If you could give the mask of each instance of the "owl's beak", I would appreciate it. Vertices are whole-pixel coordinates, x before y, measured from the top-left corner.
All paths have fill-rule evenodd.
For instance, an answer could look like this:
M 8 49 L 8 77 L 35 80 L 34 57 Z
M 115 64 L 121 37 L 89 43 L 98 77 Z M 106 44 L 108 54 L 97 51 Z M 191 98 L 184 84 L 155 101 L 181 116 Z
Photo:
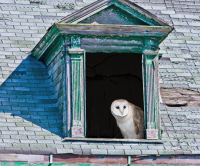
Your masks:
M 120 111 L 123 116 L 123 111 L 121 109 Z

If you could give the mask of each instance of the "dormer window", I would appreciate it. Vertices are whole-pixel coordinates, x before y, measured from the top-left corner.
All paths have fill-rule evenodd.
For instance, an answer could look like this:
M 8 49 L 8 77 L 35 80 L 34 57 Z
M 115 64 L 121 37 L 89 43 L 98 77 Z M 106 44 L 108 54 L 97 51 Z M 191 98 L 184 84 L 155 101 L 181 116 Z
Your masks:
M 123 98 L 130 101 L 144 110 L 144 116 L 145 138 L 150 139 L 160 139 L 160 127 L 159 96 L 158 55 L 159 45 L 167 36 L 171 32 L 173 28 L 150 13 L 135 4 L 125 0 L 106 0 L 102 1 L 98 1 L 84 8 L 65 18 L 60 22 L 53 25 L 31 53 L 39 60 L 43 60 L 48 67 L 52 63 L 56 64 L 55 57 L 62 57 L 62 88 L 60 92 L 62 99 L 59 100 L 63 114 L 63 130 L 65 137 L 84 138 L 122 138 L 115 121 L 110 112 L 110 106 L 113 100 Z

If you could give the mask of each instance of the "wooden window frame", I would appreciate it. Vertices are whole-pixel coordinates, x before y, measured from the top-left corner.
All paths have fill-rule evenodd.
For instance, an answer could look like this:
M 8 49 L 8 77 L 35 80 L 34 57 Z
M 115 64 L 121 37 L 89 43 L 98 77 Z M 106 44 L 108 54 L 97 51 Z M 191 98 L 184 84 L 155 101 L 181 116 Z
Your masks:
M 63 69 L 65 69 L 64 76 L 66 78 L 63 83 L 63 90 L 64 94 L 68 94 L 64 98 L 65 101 L 68 101 L 68 103 L 64 103 L 68 106 L 64 110 L 68 113 L 63 114 L 68 118 L 64 123 L 66 127 L 65 130 L 65 136 L 72 139 L 69 140 L 77 139 L 82 140 L 84 138 L 87 140 L 103 140 L 101 139 L 94 139 L 86 138 L 86 93 L 85 88 L 86 84 L 85 73 L 85 56 L 86 50 L 81 48 L 81 35 L 71 35 L 69 39 L 71 47 L 65 48 L 65 52 L 64 65 Z M 145 124 L 144 122 L 145 130 L 145 138 L 152 140 L 152 139 L 156 140 L 160 139 L 160 129 L 159 96 L 159 90 L 158 59 L 158 52 L 154 50 L 158 48 L 158 44 L 155 40 L 149 39 L 144 39 L 145 45 L 141 52 L 142 56 L 143 85 L 144 109 L 144 114 Z M 119 50 L 114 49 L 110 49 L 110 52 L 115 53 L 121 52 L 119 47 Z M 117 139 L 115 140 L 129 141 L 125 139 Z M 128 53 L 134 53 L 136 52 L 129 51 L 127 50 Z M 113 141 L 116 139 L 105 139 L 108 140 Z M 140 53 L 140 50 L 135 53 Z M 91 48 L 92 51 L 92 45 Z
M 101 24 L 82 24 L 60 23 L 55 23 L 48 31 L 45 35 L 32 51 L 32 55 L 36 57 L 36 59 L 43 61 L 48 66 L 57 55 L 62 51 L 63 52 L 62 61 L 63 107 L 63 132 L 66 139 L 84 139 L 88 140 L 88 138 L 84 138 L 86 135 L 85 106 L 85 75 L 83 71 L 85 70 L 85 52 L 100 52 L 131 53 L 137 53 L 142 54 L 143 78 L 144 105 L 145 123 L 145 133 L 146 139 L 154 140 L 161 139 L 159 104 L 158 61 L 158 55 L 159 45 L 168 35 L 174 28 L 165 24 L 158 26 L 123 25 Z M 119 140 L 124 141 L 124 138 Z M 78 93 L 78 97 L 75 101 L 77 95 Z M 152 91 L 154 95 L 152 96 Z

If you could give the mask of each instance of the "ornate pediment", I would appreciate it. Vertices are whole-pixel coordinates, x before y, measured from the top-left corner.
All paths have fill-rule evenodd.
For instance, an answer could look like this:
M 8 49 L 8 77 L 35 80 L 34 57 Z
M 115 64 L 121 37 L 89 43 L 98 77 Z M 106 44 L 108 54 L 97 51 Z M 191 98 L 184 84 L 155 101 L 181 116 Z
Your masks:
M 81 24 L 79 23 L 88 24 L 94 23 L 99 24 L 110 24 L 129 25 L 148 25 L 163 26 L 167 25 L 167 24 L 159 19 L 154 15 L 150 13 L 144 9 L 133 3 L 129 1 L 125 0 L 99 0 L 83 8 L 75 13 L 64 18 L 59 22 L 62 23 L 66 23 Z
M 131 2 L 126 0 L 99 0 L 89 5 L 66 17 L 59 22 L 54 24 L 32 51 L 32 55 L 38 59 L 44 61 L 47 66 L 52 63 L 55 57 L 59 55 L 62 59 L 63 79 L 63 93 L 67 95 L 66 100 L 69 105 L 62 109 L 63 117 L 69 116 L 73 118 L 64 121 L 64 132 L 67 137 L 85 137 L 86 130 L 85 126 L 86 118 L 85 120 L 86 110 L 85 103 L 86 99 L 85 82 L 85 78 L 86 64 L 85 57 L 87 57 L 87 53 L 131 53 L 133 56 L 137 54 L 143 54 L 142 58 L 143 74 L 143 90 L 144 112 L 148 115 L 144 125 L 146 128 L 147 139 L 158 139 L 160 131 L 159 124 L 159 108 L 158 69 L 158 57 L 159 45 L 168 35 L 174 28 L 162 21 L 152 14 L 142 8 Z
M 151 49 L 154 51 L 158 50 L 158 46 L 167 36 L 173 29 L 173 28 L 163 21 L 159 19 L 154 15 L 144 9 L 133 3 L 127 0 L 99 0 L 79 10 L 64 18 L 50 27 L 45 35 L 35 47 L 32 52 L 32 55 L 39 59 L 44 61 L 48 65 L 57 53 L 63 49 L 63 43 L 64 43 L 70 46 L 70 38 L 75 35 L 80 37 L 81 47 L 87 51 L 92 52 L 99 51 L 104 52 L 108 52 L 113 49 L 117 52 L 128 52 L 143 53 L 144 49 Z M 108 46 L 111 45 L 112 49 Z
M 93 23 L 100 24 L 111 24 L 128 25 L 148 25 L 148 24 L 134 16 L 127 12 L 115 5 L 112 5 L 100 11 L 91 16 L 84 18 L 82 19 L 84 20 L 79 19 L 81 20 L 77 23 L 88 24 L 95 24 Z

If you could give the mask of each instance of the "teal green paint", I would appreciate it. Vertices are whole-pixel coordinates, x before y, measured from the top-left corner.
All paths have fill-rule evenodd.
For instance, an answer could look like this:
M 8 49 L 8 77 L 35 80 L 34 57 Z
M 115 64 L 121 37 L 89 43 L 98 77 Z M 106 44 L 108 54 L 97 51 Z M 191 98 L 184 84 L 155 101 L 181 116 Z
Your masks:
M 146 139 L 147 120 L 147 102 L 146 89 L 146 85 L 145 81 L 146 77 L 146 66 L 145 64 L 146 60 L 146 56 L 144 53 L 142 56 L 142 70 L 143 84 L 143 95 L 144 109 L 144 134 Z
M 59 35 L 59 29 L 56 28 L 55 23 L 50 29 L 44 36 L 40 41 L 34 48 L 32 51 L 32 55 L 36 57 L 36 59 L 38 59 L 44 54 L 47 49 Z
M 128 166 L 131 164 L 131 156 L 127 156 L 127 162 Z
M 56 55 L 57 56 L 63 49 L 63 36 L 58 38 L 57 37 L 57 41 L 56 39 L 52 44 L 53 46 L 48 48 L 46 51 L 46 55 L 47 54 L 50 56 L 46 56 L 44 59 L 44 62 L 45 60 L 47 66 L 49 65 Z
M 65 137 L 69 137 L 70 135 L 68 129 L 68 118 L 67 120 L 68 114 L 67 116 L 68 110 L 67 106 L 68 104 L 68 100 L 67 96 L 68 92 L 67 83 L 68 85 L 67 78 L 67 71 L 66 56 L 66 52 L 65 41 L 63 38 L 63 47 L 62 54 L 63 54 L 61 58 L 62 62 L 61 61 L 62 67 L 62 92 L 63 90 L 62 99 L 62 105 L 63 103 L 62 113 L 63 123 L 62 130 Z
M 0 166 L 12 166 L 16 163 L 12 163 L 2 162 L 4 163 L 0 163 Z
M 135 17 L 138 18 L 149 25 L 153 25 L 151 26 L 155 25 L 159 26 L 160 24 L 155 21 L 156 20 L 150 19 L 143 14 L 139 12 L 138 11 L 133 9 L 128 6 L 121 3 L 116 0 L 115 0 L 111 3 L 114 4 L 120 8 L 131 14 Z
M 154 52 L 158 49 L 159 45 L 173 28 L 164 24 L 166 26 L 162 26 L 153 19 L 149 18 L 144 14 L 139 12 L 136 8 L 132 8 L 126 5 L 116 0 L 112 0 L 108 5 L 108 7 L 100 12 L 93 15 L 80 22 L 77 26 L 83 26 L 84 30 L 87 26 L 91 26 L 92 32 L 90 33 L 80 30 L 74 31 L 72 24 L 61 23 L 57 23 L 52 26 L 32 51 L 32 55 L 39 59 L 44 61 L 48 65 L 58 54 L 64 48 L 63 40 L 67 38 L 70 40 L 64 42 L 66 44 L 71 44 L 70 49 L 81 49 L 81 37 L 88 40 L 97 39 L 101 42 L 85 44 L 91 48 L 90 52 L 102 52 L 117 53 L 130 52 L 143 54 L 145 50 Z M 71 109 L 72 119 L 72 128 L 75 127 L 74 130 L 78 130 L 83 127 L 83 135 L 85 135 L 86 129 L 86 105 L 85 68 L 85 52 L 78 54 L 73 54 L 69 55 L 71 59 L 71 66 L 70 71 L 71 75 L 71 95 L 72 105 Z M 157 107 L 159 100 L 157 92 L 155 92 L 154 83 L 152 75 L 154 68 L 153 59 L 158 55 L 143 55 L 143 81 L 145 124 L 145 128 L 147 128 L 147 120 L 152 128 L 158 128 L 157 124 L 158 112 L 158 107 Z M 126 33 L 118 32 L 114 33 L 110 32 L 108 33 L 103 31 L 100 33 L 97 29 L 102 26 L 107 27 L 111 26 L 115 28 L 119 25 L 106 25 L 109 24 L 120 24 L 120 28 L 125 27 L 136 29 L 143 28 L 145 31 L 131 31 Z M 93 26 L 87 23 L 91 23 L 94 21 L 102 20 L 102 17 L 105 17 L 106 12 L 116 17 L 114 19 L 110 17 L 99 25 Z M 98 46 L 102 48 L 94 50 Z M 68 26 L 62 29 L 62 26 Z M 153 99 L 149 100 L 150 96 Z M 151 117 L 148 117 L 148 112 Z M 118 50 L 114 48 L 120 48 Z M 153 104 L 153 107 L 149 107 Z
M 49 163 L 52 164 L 53 162 L 53 155 L 50 155 L 49 158 Z
M 99 32 L 93 32 L 89 34 L 91 37 L 102 36 L 109 37 L 109 36 L 113 38 L 120 37 L 118 36 L 125 37 L 129 36 L 132 37 L 147 37 L 151 36 L 153 37 L 160 38 L 159 44 L 164 38 L 166 38 L 168 35 L 168 30 L 169 32 L 171 28 L 166 26 L 149 26 L 131 25 L 120 25 L 123 26 L 137 28 L 144 28 L 148 29 L 149 28 L 156 28 L 153 30 L 164 30 L 167 32 L 150 32 L 150 30 L 145 32 L 137 32 L 133 31 L 128 33 L 125 35 L 118 35 L 112 34 L 112 32 L 109 33 L 111 34 L 105 34 L 101 35 L 97 33 Z M 60 34 L 70 34 L 81 35 L 83 37 L 88 36 L 88 34 L 85 34 L 84 31 L 80 32 L 74 32 L 72 31 L 73 29 L 69 30 L 60 30 Z M 98 24 L 98 26 L 107 26 L 110 24 Z M 85 26 L 92 25 L 90 24 L 79 24 L 77 25 Z M 59 23 L 61 25 L 71 25 L 73 24 Z M 58 23 L 57 24 L 58 26 Z
M 86 120 L 86 53 L 84 50 L 83 59 L 83 70 L 84 74 L 83 72 L 84 78 L 83 76 L 84 82 L 84 137 L 86 137 L 86 131 L 87 127 L 86 123 L 87 125 Z
M 84 80 L 85 74 L 84 75 L 85 70 L 84 57 L 84 51 L 78 52 L 80 51 L 75 51 L 80 49 L 80 37 L 76 36 L 71 36 L 71 49 L 69 49 L 70 58 L 71 62 L 71 94 L 72 106 L 71 110 L 72 114 L 72 137 L 85 137 L 85 132 L 84 128 L 85 120 L 85 101 L 84 96 L 85 98 L 84 90 L 85 84 Z
M 162 54 L 158 54 L 158 59 L 162 58 Z
M 145 65 L 143 65 L 143 71 L 145 71 L 146 72 L 142 72 L 145 74 L 143 78 L 144 78 L 143 82 L 144 86 L 145 102 L 145 119 L 147 127 L 148 128 L 154 129 L 158 129 L 159 128 L 157 125 L 157 111 L 158 107 L 157 102 L 157 93 L 155 90 L 157 89 L 153 86 L 155 86 L 155 82 L 153 81 L 157 81 L 159 80 L 154 80 L 155 73 L 154 58 L 158 55 L 144 55 L 144 57 L 145 57 L 143 61 L 145 61 Z M 151 42 L 146 42 L 149 43 Z M 145 46 L 146 48 L 146 45 Z
M 70 36 L 71 38 L 71 47 L 72 49 L 76 48 L 80 48 L 81 46 L 80 40 L 80 36 L 78 35 L 74 35 Z
M 148 25 L 148 24 L 135 17 L 131 14 L 114 5 L 110 5 L 110 6 L 103 10 L 79 22 L 80 23 L 84 23 L 89 24 L 95 22 L 99 23 L 100 24 L 107 24 L 130 25 Z
M 71 55 L 71 65 L 72 71 L 71 69 L 72 77 L 72 108 L 73 116 L 73 120 L 80 121 L 81 121 L 81 112 L 83 108 L 81 106 L 81 89 L 80 85 L 82 84 L 81 77 L 82 77 L 81 68 L 82 59 L 82 55 Z M 79 126 L 79 124 L 76 125 Z
M 156 129 L 156 122 L 148 122 L 152 129 Z
M 81 114 L 83 110 L 82 105 L 82 89 L 80 85 L 82 85 L 83 81 L 82 79 L 83 75 L 82 71 L 83 55 L 71 55 L 71 65 L 72 71 L 71 69 L 72 81 L 72 110 L 73 126 L 82 126 L 81 121 L 83 121 L 83 119 L 81 119 Z M 71 49 L 80 48 L 80 37 L 76 36 L 72 36 L 71 39 Z M 77 124 L 73 124 L 75 123 L 75 120 Z
M 32 51 L 32 55 L 36 57 L 38 59 L 42 59 L 44 58 L 48 60 L 49 61 L 54 58 L 51 54 L 51 52 L 52 52 L 56 52 L 57 47 L 60 47 L 60 45 L 58 44 L 56 48 L 54 44 L 53 45 L 54 41 L 57 45 L 57 43 L 62 43 L 60 40 L 64 37 L 60 37 L 63 35 L 70 37 L 70 35 L 66 35 L 64 30 L 59 30 L 55 23 L 50 29 L 35 47 Z M 82 38 L 89 38 L 87 39 L 94 38 L 107 40 L 109 39 L 113 39 L 121 41 L 129 41 L 133 39 L 136 41 L 133 45 L 132 44 L 133 50 L 131 51 L 126 51 L 126 49 L 119 52 L 129 52 L 142 53 L 144 47 L 143 40 L 147 38 L 148 40 L 149 38 L 147 35 L 146 38 L 144 33 L 135 33 L 133 32 L 129 34 L 129 36 L 109 35 L 96 35 L 98 34 L 84 35 L 80 34 L 78 35 Z M 162 34 L 156 33 L 158 34 L 153 34 L 154 38 L 159 44 L 163 39 L 163 38 L 167 37 L 167 34 Z M 164 28 L 169 29 L 169 27 L 160 26 L 156 28 Z M 110 52 L 114 52 L 116 51 L 111 50 Z M 120 44 L 116 44 L 117 47 Z M 59 24 L 63 24 L 65 23 L 61 23 Z

